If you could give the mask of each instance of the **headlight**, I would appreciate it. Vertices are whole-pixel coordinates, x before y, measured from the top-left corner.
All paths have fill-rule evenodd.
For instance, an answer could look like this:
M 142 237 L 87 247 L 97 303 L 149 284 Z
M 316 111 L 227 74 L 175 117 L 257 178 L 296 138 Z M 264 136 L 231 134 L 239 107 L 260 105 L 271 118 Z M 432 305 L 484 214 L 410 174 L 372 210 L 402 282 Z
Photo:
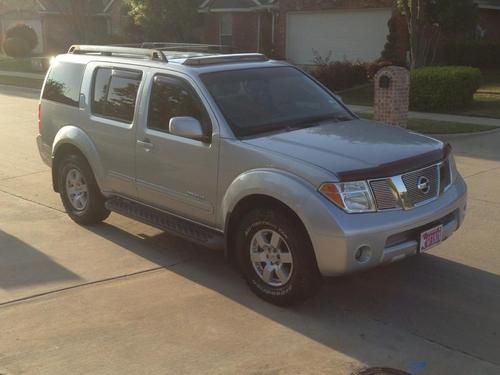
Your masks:
M 449 157 L 450 175 L 450 180 L 452 185 L 456 180 L 458 175 L 458 171 L 456 165 L 455 159 L 452 153 Z
M 319 190 L 325 197 L 348 213 L 355 213 L 372 212 L 376 211 L 374 200 L 370 189 L 366 181 L 356 181 L 358 182 L 334 183 L 326 183 L 322 184 Z

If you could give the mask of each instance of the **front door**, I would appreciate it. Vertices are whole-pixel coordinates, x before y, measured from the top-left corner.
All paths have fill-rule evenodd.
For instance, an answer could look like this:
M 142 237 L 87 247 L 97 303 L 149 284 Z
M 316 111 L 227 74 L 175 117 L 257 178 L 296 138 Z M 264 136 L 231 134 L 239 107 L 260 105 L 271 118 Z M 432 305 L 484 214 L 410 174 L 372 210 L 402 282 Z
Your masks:
M 140 200 L 169 211 L 186 218 L 212 225 L 215 221 L 215 211 L 218 159 L 218 137 L 213 136 L 217 130 L 214 119 L 209 113 L 199 93 L 187 79 L 172 75 L 156 74 L 150 81 L 145 95 L 149 98 L 143 124 L 138 128 L 136 148 L 136 179 L 138 195 Z M 179 116 L 187 116 L 195 118 L 202 124 L 210 140 L 204 142 L 169 134 L 169 120 Z

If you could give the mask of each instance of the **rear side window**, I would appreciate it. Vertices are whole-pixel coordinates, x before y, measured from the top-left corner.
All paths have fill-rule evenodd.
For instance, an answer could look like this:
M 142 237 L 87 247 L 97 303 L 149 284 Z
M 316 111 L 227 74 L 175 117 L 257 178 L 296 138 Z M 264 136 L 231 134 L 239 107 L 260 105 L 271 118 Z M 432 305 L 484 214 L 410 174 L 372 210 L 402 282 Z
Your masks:
M 44 99 L 76 107 L 79 105 L 79 100 L 81 85 L 85 69 L 85 65 L 72 63 L 60 62 L 56 62 L 51 68 L 46 82 L 44 87 L 43 98 Z
M 94 75 L 92 106 L 92 113 L 96 115 L 128 123 L 132 123 L 134 114 L 138 90 L 142 76 L 142 72 L 107 68 L 98 68 Z

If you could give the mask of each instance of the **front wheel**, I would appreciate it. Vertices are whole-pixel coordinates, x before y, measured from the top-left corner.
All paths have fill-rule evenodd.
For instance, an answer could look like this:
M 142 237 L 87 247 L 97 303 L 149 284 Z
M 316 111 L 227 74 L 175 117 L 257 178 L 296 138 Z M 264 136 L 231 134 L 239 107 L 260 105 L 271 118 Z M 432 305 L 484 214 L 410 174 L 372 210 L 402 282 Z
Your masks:
M 279 209 L 262 208 L 253 210 L 243 217 L 239 230 L 236 243 L 239 266 L 249 286 L 258 296 L 271 303 L 283 306 L 299 303 L 317 293 L 321 284 L 321 277 L 318 270 L 312 247 L 304 228 L 298 220 Z
M 89 225 L 96 224 L 106 219 L 111 212 L 105 208 L 105 200 L 100 191 L 90 167 L 85 159 L 78 155 L 73 154 L 67 156 L 59 163 L 58 184 L 60 195 L 64 206 L 69 216 L 77 223 L 83 225 Z

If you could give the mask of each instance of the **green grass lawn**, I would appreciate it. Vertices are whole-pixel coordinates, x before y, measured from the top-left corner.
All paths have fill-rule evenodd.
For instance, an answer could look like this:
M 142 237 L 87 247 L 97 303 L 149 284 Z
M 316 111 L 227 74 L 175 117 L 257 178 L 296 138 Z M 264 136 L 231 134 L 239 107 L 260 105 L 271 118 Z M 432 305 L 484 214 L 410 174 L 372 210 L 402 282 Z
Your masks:
M 407 128 L 410 130 L 426 134 L 452 134 L 469 133 L 480 132 L 497 129 L 500 129 L 499 127 L 484 125 L 457 123 L 438 121 L 419 119 L 409 119 Z M 373 114 L 358 113 L 358 116 L 364 119 L 373 119 Z
M 475 116 L 481 117 L 500 118 L 500 70 L 487 70 L 483 72 L 483 84 L 474 97 L 474 101 L 471 106 L 465 109 L 450 113 L 458 115 Z M 343 92 L 339 93 L 346 104 L 373 106 L 373 85 L 368 85 L 351 90 L 347 90 Z

